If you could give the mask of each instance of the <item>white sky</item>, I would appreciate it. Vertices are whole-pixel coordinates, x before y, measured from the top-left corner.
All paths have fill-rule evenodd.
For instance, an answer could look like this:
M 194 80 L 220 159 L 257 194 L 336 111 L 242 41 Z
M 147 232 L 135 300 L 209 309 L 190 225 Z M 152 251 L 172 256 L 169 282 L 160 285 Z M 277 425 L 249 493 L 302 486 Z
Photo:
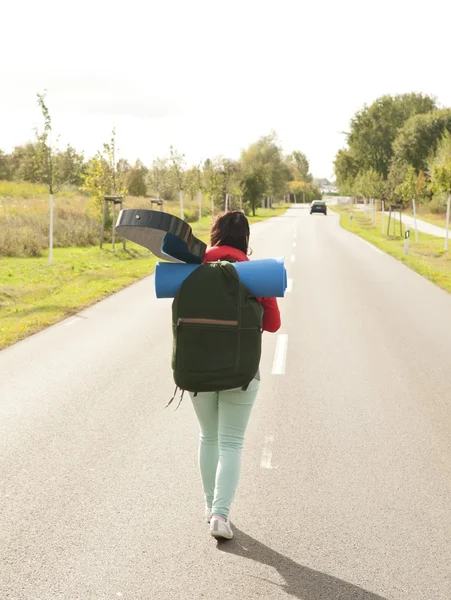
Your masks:
M 62 146 L 69 142 L 90 157 L 108 140 L 115 125 L 120 155 L 133 161 L 138 157 L 148 165 L 156 156 L 167 154 L 171 144 L 184 153 L 190 163 L 220 154 L 237 159 L 241 149 L 275 128 L 286 152 L 299 149 L 307 153 L 314 176 L 331 177 L 335 153 L 344 143 L 343 135 L 354 112 L 381 95 L 420 91 L 435 95 L 441 105 L 451 106 L 451 42 L 449 35 L 451 8 L 450 0 L 408 1 L 320 0 L 280 0 L 273 2 L 246 0 L 126 1 L 82 0 L 67 2 L 51 0 L 13 0 L 3 3 L 0 43 L 0 148 L 6 151 L 32 138 L 33 127 L 41 124 L 35 93 L 46 89 L 55 134 L 60 134 Z

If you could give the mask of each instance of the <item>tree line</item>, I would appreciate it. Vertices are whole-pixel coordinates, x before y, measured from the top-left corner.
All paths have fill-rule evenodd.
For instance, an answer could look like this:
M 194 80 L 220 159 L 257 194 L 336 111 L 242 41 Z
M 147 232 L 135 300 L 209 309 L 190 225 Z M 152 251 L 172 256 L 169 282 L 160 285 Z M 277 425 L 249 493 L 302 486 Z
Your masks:
M 189 166 L 183 154 L 171 146 L 166 156 L 156 158 L 150 165 L 146 165 L 139 159 L 133 164 L 117 156 L 116 133 L 113 129 L 111 138 L 93 158 L 85 159 L 84 154 L 69 145 L 63 150 L 53 147 L 51 143 L 52 124 L 44 94 L 37 94 L 38 102 L 45 123 L 42 131 L 35 130 L 35 139 L 23 145 L 16 146 L 10 154 L 0 151 L 0 179 L 43 183 L 47 185 L 51 194 L 68 185 L 73 185 L 90 194 L 99 215 L 104 195 L 120 195 L 143 196 L 162 201 L 180 201 L 183 214 L 183 196 L 187 195 L 193 199 L 200 194 L 219 208 L 228 209 L 233 199 L 240 198 L 240 204 L 254 212 L 264 198 L 279 199 L 297 196 L 308 202 L 321 196 L 320 190 L 314 183 L 306 155 L 299 150 L 285 155 L 275 132 L 261 137 L 242 152 L 238 160 L 220 156 L 208 159 L 201 163 Z
M 444 211 L 446 196 L 451 193 L 451 109 L 438 107 L 435 98 L 424 94 L 410 93 L 395 96 L 385 95 L 356 113 L 351 120 L 349 130 L 346 135 L 347 147 L 338 151 L 334 164 L 336 177 L 341 193 L 363 198 L 375 198 L 398 204 L 409 205 L 414 198 L 417 202 L 426 203 L 433 212 Z

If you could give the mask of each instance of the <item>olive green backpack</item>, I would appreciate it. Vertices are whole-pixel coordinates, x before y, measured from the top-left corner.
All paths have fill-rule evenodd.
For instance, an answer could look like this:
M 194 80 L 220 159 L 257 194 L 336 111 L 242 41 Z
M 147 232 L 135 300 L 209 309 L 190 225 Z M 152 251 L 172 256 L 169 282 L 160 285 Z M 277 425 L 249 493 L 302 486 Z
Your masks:
M 258 371 L 261 353 L 263 308 L 260 303 L 240 281 L 234 266 L 228 260 L 202 264 L 184 281 L 172 304 L 173 350 L 172 364 L 174 379 L 177 387 L 184 391 L 197 392 L 219 391 L 238 388 L 246 389 Z

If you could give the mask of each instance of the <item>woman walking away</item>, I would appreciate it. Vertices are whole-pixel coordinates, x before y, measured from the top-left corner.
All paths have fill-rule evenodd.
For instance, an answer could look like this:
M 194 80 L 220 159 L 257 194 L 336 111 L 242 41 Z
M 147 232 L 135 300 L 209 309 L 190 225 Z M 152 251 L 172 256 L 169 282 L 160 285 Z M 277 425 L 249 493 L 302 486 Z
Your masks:
M 280 328 L 280 312 L 275 298 L 250 298 L 259 314 L 260 323 L 257 328 L 260 338 L 256 340 L 258 355 L 254 377 L 244 386 L 227 389 L 222 385 L 219 391 L 189 392 L 200 426 L 199 463 L 206 506 L 205 515 L 210 525 L 210 532 L 213 537 L 231 539 L 233 534 L 229 521 L 230 507 L 236 491 L 240 473 L 242 452 L 245 433 L 252 408 L 258 392 L 260 377 L 258 367 L 262 331 L 275 332 Z M 218 216 L 211 230 L 211 245 L 205 253 L 204 263 L 213 263 L 217 261 L 239 262 L 248 260 L 248 254 L 250 230 L 246 216 L 241 211 L 231 211 Z M 224 338 L 218 337 L 225 334 L 218 331 L 217 345 L 214 350 L 220 363 L 226 364 Z

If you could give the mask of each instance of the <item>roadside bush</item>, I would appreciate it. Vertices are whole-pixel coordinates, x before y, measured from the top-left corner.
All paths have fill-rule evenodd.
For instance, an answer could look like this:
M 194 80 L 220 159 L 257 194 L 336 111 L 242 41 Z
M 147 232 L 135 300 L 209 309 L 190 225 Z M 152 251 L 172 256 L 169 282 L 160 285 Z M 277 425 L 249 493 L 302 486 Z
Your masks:
M 45 246 L 46 240 L 39 229 L 35 228 L 23 223 L 20 218 L 14 217 L 9 220 L 5 227 L 5 221 L 0 222 L 0 256 L 17 257 L 36 257 L 41 255 L 41 249 Z
M 446 214 L 446 210 L 447 200 L 446 194 L 441 194 L 433 197 L 431 201 L 425 205 L 429 209 L 431 213 L 436 214 Z
M 3 217 L 0 221 L 0 256 L 32 257 L 41 255 L 48 246 L 49 226 L 49 219 L 48 214 L 11 214 Z M 62 208 L 56 207 L 54 213 L 54 247 L 85 246 L 93 245 L 99 242 L 100 226 L 96 219 L 85 214 Z M 110 236 L 110 232 L 106 232 L 106 242 Z

